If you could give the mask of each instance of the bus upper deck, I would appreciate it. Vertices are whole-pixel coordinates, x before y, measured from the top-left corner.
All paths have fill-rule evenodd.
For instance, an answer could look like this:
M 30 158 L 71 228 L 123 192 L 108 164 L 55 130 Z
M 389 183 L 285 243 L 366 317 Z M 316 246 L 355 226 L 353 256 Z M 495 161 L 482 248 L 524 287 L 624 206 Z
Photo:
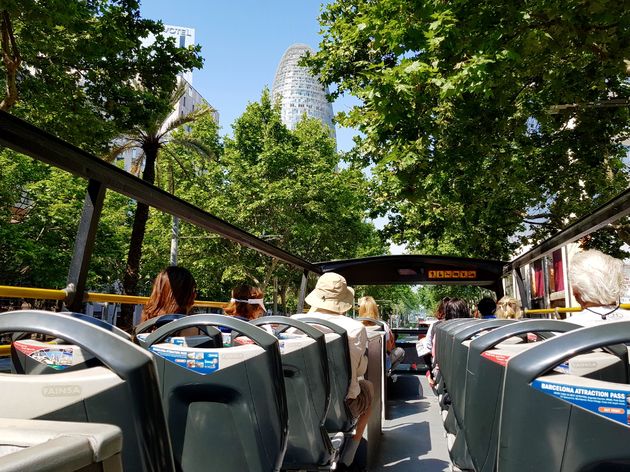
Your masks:
M 207 314 L 184 317 L 166 323 L 135 343 L 81 314 L 71 315 L 27 310 L 0 314 L 0 333 L 16 333 L 10 348 L 12 373 L 0 375 L 3 395 L 0 404 L 0 469 L 5 470 L 79 470 L 216 471 L 335 470 L 342 447 L 355 425 L 344 404 L 350 372 L 345 331 L 332 326 L 327 334 L 311 328 L 318 323 L 276 318 L 261 321 L 272 326 L 270 330 L 224 316 Z M 370 328 L 368 377 L 377 387 L 367 433 L 366 470 L 444 470 L 453 465 L 467 470 L 622 470 L 630 466 L 627 450 L 630 388 L 628 350 L 630 323 L 583 328 L 555 320 L 493 321 L 467 319 L 444 322 L 436 331 L 436 359 L 441 368 L 434 398 L 424 376 L 402 375 L 395 382 L 385 376 L 384 331 Z M 608 223 L 614 214 L 629 214 L 628 192 L 513 263 L 438 256 L 395 256 L 312 263 L 276 247 L 0 111 L 0 144 L 89 179 L 86 202 L 68 278 L 67 307 L 79 313 L 86 298 L 86 275 L 105 190 L 109 188 L 303 269 L 302 301 L 311 273 L 338 272 L 352 284 L 435 284 L 484 286 L 502 296 L 507 273 L 515 278 L 525 263 L 547 255 L 588 229 Z M 183 337 L 176 333 L 190 327 L 204 328 L 201 336 Z M 47 336 L 46 343 L 17 333 L 38 333 Z M 286 325 L 303 333 L 295 336 L 280 328 Z M 439 438 L 442 422 L 447 431 L 446 439 Z M 236 344 L 237 334 L 251 342 Z M 234 331 L 227 337 L 217 327 Z M 523 283 L 516 281 L 519 292 L 524 293 Z

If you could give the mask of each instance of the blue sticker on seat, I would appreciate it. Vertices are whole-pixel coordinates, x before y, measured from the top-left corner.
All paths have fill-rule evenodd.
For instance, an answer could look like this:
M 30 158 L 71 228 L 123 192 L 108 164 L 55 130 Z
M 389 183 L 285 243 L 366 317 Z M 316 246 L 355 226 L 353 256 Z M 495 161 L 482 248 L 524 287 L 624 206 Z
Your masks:
M 151 346 L 150 350 L 161 357 L 182 367 L 200 374 L 206 375 L 214 372 L 219 369 L 219 353 L 215 352 L 193 351 L 187 351 L 177 350 L 156 346 Z
M 538 390 L 563 400 L 599 415 L 623 424 L 627 426 L 630 425 L 630 390 L 606 389 L 583 386 L 563 384 L 536 379 L 530 384 Z

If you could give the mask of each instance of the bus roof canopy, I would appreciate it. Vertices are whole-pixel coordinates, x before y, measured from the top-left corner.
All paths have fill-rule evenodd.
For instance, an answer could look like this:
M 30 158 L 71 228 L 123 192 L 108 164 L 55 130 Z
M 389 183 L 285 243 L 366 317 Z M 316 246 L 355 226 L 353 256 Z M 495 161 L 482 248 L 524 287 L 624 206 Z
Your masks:
M 422 284 L 441 285 L 473 285 L 484 286 L 496 291 L 501 289 L 501 278 L 505 262 L 489 260 L 444 256 L 410 255 L 395 255 L 391 256 L 380 256 L 355 259 L 320 262 L 315 264 L 324 272 L 335 272 L 344 276 L 350 285 Z

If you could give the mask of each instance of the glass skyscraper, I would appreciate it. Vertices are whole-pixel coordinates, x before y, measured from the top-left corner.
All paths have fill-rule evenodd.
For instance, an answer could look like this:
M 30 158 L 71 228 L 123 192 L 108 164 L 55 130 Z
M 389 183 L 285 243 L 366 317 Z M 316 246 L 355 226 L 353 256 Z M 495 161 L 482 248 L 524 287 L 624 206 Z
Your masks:
M 272 90 L 273 100 L 280 100 L 282 121 L 289 128 L 293 130 L 304 114 L 309 117 L 318 119 L 330 128 L 332 136 L 335 137 L 335 128 L 332 120 L 333 116 L 332 104 L 326 98 L 327 90 L 316 77 L 306 68 L 297 64 L 306 51 L 315 52 L 306 44 L 294 44 L 288 48 L 282 57 L 276 72 Z

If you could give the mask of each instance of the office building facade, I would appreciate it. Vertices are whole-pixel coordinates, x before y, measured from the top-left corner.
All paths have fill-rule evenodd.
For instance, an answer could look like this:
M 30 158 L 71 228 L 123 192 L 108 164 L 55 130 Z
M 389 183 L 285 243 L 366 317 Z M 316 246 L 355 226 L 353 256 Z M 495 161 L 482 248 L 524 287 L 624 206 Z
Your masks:
M 204 98 L 193 86 L 193 74 L 191 70 L 178 75 L 178 82 L 183 84 L 185 89 L 183 94 L 179 101 L 175 105 L 172 112 L 164 122 L 164 129 L 177 118 L 188 114 L 205 105 L 210 106 Z M 163 35 L 168 38 L 173 38 L 177 46 L 183 48 L 195 45 L 195 29 L 186 27 L 169 25 L 164 25 Z M 142 151 L 139 149 L 135 148 L 124 151 L 117 159 L 119 161 L 124 161 L 124 169 L 129 172 Z M 144 44 L 148 45 L 154 42 L 155 38 L 150 36 L 144 40 Z M 215 110 L 213 114 L 215 121 L 219 123 L 219 113 Z M 186 125 L 186 130 L 189 131 L 190 127 Z
M 312 74 L 308 68 L 299 65 L 299 61 L 307 51 L 314 52 L 307 44 L 294 44 L 288 48 L 282 57 L 276 72 L 272 90 L 273 99 L 280 100 L 282 121 L 288 128 L 293 129 L 304 116 L 318 119 L 330 128 L 332 137 L 335 137 L 335 127 L 333 121 L 333 110 L 332 105 L 327 99 L 327 88 L 322 85 L 318 77 Z

